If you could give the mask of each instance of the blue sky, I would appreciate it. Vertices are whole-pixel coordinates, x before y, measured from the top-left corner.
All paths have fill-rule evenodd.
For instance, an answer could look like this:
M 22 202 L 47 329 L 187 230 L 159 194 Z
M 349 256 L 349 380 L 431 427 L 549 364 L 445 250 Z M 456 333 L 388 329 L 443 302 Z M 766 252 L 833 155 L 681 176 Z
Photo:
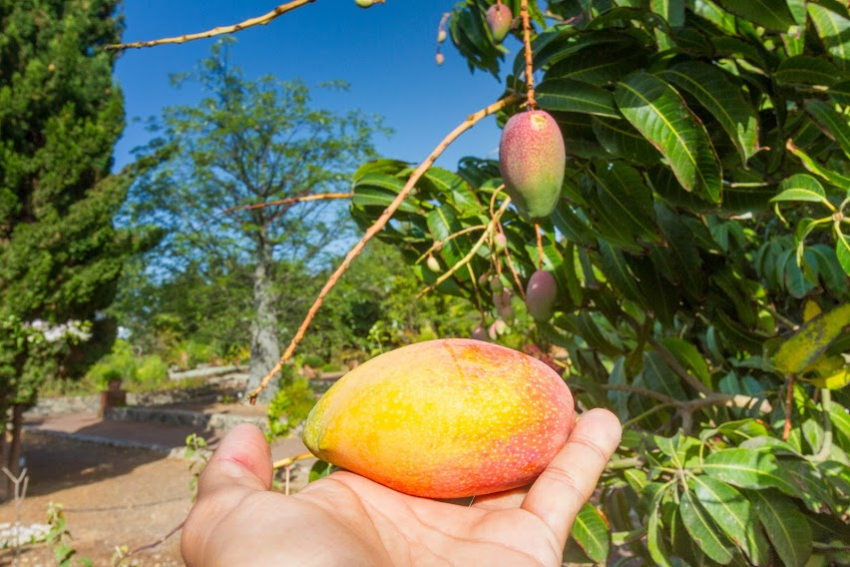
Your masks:
M 366 10 L 356 7 L 353 0 L 320 0 L 282 16 L 267 26 L 259 26 L 234 34 L 238 40 L 232 49 L 232 61 L 244 69 L 247 79 L 270 74 L 282 80 L 301 78 L 311 85 L 330 80 L 343 79 L 352 85 L 349 93 L 314 92 L 315 106 L 342 111 L 355 108 L 384 116 L 386 125 L 395 130 L 394 137 L 375 139 L 377 150 L 385 156 L 416 162 L 423 160 L 447 133 L 471 113 L 495 101 L 504 89 L 491 75 L 480 72 L 473 74 L 448 41 L 443 46 L 446 62 L 438 67 L 434 62 L 437 28 L 442 14 L 451 10 L 456 0 L 391 0 Z M 128 50 L 117 60 L 116 77 L 124 92 L 128 126 L 116 149 L 116 170 L 132 160 L 130 151 L 150 139 L 143 125 L 134 119 L 158 115 L 163 107 L 178 104 L 192 104 L 201 94 L 190 84 L 177 91 L 169 85 L 168 74 L 191 71 L 198 60 L 208 56 L 213 38 L 175 45 Z M 125 41 L 147 40 L 203 31 L 222 25 L 230 25 L 268 12 L 283 0 L 124 0 Z M 496 158 L 499 133 L 492 116 L 465 134 L 438 160 L 437 165 L 453 170 L 459 158 L 468 155 Z M 509 62 L 522 45 L 511 38 L 505 44 L 511 51 Z

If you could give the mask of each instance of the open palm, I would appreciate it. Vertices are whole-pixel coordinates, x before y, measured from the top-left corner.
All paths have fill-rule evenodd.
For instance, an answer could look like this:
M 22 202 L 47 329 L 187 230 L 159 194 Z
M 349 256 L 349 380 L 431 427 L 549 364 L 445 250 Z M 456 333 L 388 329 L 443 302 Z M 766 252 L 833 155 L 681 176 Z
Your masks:
M 293 497 L 270 491 L 272 471 L 268 446 L 259 430 L 248 425 L 236 429 L 227 436 L 201 476 L 198 501 L 187 520 L 182 539 L 184 558 L 189 566 L 242 565 L 479 565 L 560 565 L 566 539 L 576 515 L 593 490 L 604 467 L 619 442 L 621 430 L 618 420 L 606 410 L 593 410 L 583 415 L 566 445 L 532 487 L 477 498 L 470 507 L 404 495 L 350 472 L 340 471 L 311 484 Z

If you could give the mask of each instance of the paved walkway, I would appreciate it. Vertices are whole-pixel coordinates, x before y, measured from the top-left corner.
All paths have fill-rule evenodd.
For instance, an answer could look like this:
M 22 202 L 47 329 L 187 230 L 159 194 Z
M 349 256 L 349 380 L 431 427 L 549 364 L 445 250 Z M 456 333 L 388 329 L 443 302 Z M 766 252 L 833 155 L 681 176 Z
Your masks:
M 100 418 L 97 414 L 88 412 L 57 414 L 26 419 L 25 429 L 49 435 L 71 438 L 82 441 L 101 443 L 117 446 L 141 448 L 168 453 L 173 456 L 182 456 L 188 436 L 194 433 L 204 438 L 212 450 L 216 447 L 222 436 L 222 432 L 196 427 L 153 422 L 143 422 L 112 420 Z M 272 445 L 272 456 L 275 461 L 309 452 L 299 438 L 287 438 L 274 441 Z

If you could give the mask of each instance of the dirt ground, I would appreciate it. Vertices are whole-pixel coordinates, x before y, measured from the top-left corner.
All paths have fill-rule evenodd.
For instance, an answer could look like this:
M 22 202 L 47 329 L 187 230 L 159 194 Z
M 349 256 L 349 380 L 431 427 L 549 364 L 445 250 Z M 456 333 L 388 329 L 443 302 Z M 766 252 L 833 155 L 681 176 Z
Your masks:
M 167 456 L 162 452 L 143 449 L 118 447 L 26 432 L 24 443 L 29 482 L 19 521 L 25 525 L 45 523 L 48 506 L 51 502 L 62 505 L 77 557 L 91 560 L 94 566 L 112 566 L 116 546 L 126 546 L 131 550 L 154 544 L 171 533 L 169 537 L 154 547 L 133 553 L 121 566 L 163 567 L 184 565 L 179 548 L 180 532 L 175 530 L 185 518 L 191 506 L 190 482 L 193 476 L 189 460 Z M 17 559 L 21 566 L 56 566 L 52 548 L 41 545 L 22 549 Z M 312 460 L 299 462 L 291 477 L 293 491 L 304 485 Z M 0 524 L 15 521 L 15 507 L 13 502 L 0 503 Z M 0 565 L 14 565 L 16 557 L 13 550 L 0 551 Z
M 30 478 L 26 497 L 21 510 L 22 524 L 45 523 L 48 504 L 52 502 L 63 505 L 68 529 L 73 537 L 72 545 L 77 551 L 77 557 L 90 559 L 96 566 L 110 566 L 116 546 L 126 546 L 133 549 L 155 542 L 173 530 L 186 517 L 191 505 L 189 460 L 165 457 L 164 453 L 141 449 L 130 449 L 45 436 L 27 432 L 25 442 L 26 464 Z M 132 557 L 139 566 L 168 566 L 183 565 L 179 550 L 179 531 L 155 548 L 140 552 Z M 20 565 L 56 565 L 52 549 L 41 545 L 22 550 L 19 559 Z M 14 522 L 15 506 L 8 502 L 0 506 L 0 522 Z M 15 559 L 14 551 L 0 551 L 0 565 L 12 565 Z

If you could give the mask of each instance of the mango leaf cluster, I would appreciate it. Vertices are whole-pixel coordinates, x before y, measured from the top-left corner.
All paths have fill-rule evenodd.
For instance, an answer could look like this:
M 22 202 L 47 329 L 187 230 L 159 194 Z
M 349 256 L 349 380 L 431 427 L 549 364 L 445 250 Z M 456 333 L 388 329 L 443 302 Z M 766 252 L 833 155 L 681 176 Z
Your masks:
M 752 0 L 576 1 L 530 3 L 536 105 L 556 117 L 568 152 L 566 177 L 556 211 L 537 227 L 522 220 L 506 202 L 497 162 L 475 158 L 462 159 L 455 172 L 432 167 L 379 236 L 402 250 L 427 289 L 468 298 L 481 312 L 482 328 L 501 323 L 525 334 L 530 350 L 561 369 L 582 407 L 609 407 L 626 425 L 627 437 L 603 484 L 601 498 L 584 509 L 573 532 L 573 551 L 585 560 L 605 562 L 615 548 L 656 564 L 804 565 L 808 562 L 849 561 L 846 545 L 850 531 L 850 395 L 850 212 L 850 12 L 839 1 Z M 520 42 L 493 43 L 482 21 L 488 0 L 466 0 L 451 14 L 452 41 L 473 70 L 485 70 L 506 81 L 494 94 L 526 92 L 525 61 Z M 364 228 L 374 222 L 401 189 L 412 171 L 407 164 L 385 160 L 364 165 L 356 175 L 351 213 Z M 554 317 L 531 323 L 522 302 L 529 277 L 538 268 L 554 274 L 559 290 Z M 507 237 L 506 249 L 495 245 L 499 232 Z M 521 108 L 511 108 L 498 117 L 501 123 Z

